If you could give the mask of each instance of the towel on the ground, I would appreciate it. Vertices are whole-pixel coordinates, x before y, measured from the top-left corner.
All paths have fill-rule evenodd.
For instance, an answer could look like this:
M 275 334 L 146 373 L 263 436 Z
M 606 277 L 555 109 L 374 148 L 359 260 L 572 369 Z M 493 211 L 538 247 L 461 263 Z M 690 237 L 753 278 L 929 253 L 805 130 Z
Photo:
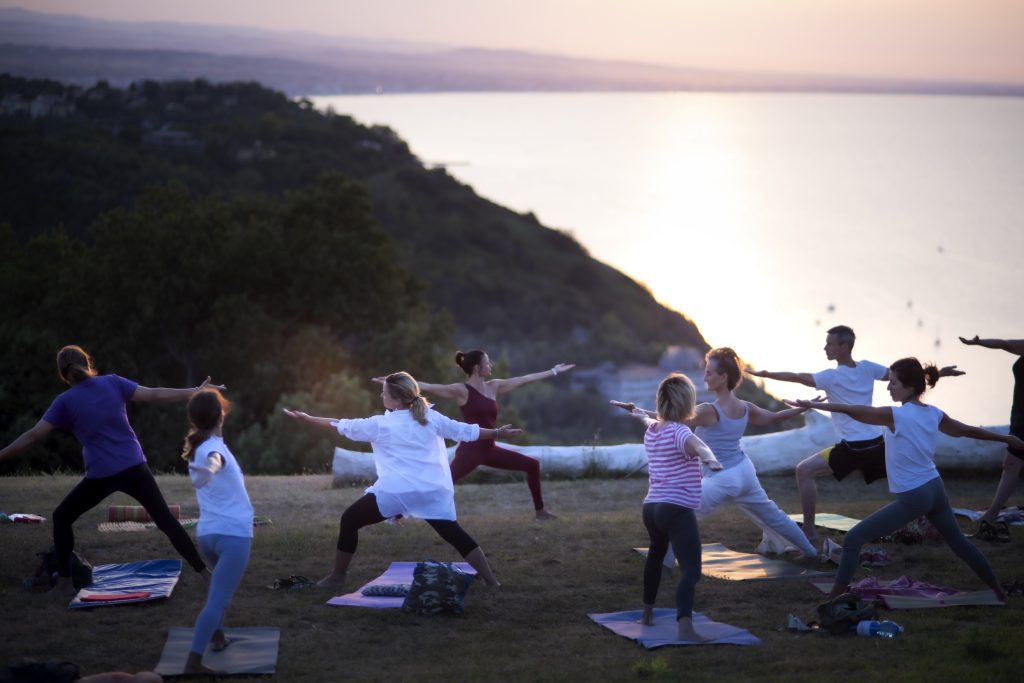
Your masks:
M 142 602 L 166 598 L 170 596 L 179 578 L 182 566 L 181 559 L 162 559 L 120 564 L 97 565 L 93 567 L 93 582 L 81 590 L 69 604 L 69 608 L 81 608 Z

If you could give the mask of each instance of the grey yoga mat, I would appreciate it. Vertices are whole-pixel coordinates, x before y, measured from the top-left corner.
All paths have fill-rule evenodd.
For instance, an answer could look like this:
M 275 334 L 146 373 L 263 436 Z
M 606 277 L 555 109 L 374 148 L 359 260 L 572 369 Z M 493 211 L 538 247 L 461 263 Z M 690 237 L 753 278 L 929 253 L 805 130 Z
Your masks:
M 232 641 L 228 647 L 218 652 L 212 651 L 208 645 L 203 657 L 203 664 L 212 669 L 232 675 L 275 674 L 280 634 L 279 628 L 254 627 L 250 628 L 226 628 L 225 635 Z M 160 660 L 154 671 L 163 676 L 182 676 L 184 667 L 191 646 L 193 628 L 171 627 Z
M 693 622 L 696 629 L 713 639 L 706 641 L 681 641 L 677 639 L 676 609 L 656 608 L 653 612 L 653 623 L 650 627 L 642 625 L 638 622 L 642 614 L 640 610 L 614 613 L 596 614 L 587 614 L 593 621 L 619 635 L 635 641 L 649 649 L 671 645 L 689 646 L 730 644 L 735 645 L 761 645 L 761 640 L 744 629 L 726 624 L 712 621 L 701 613 L 693 612 Z

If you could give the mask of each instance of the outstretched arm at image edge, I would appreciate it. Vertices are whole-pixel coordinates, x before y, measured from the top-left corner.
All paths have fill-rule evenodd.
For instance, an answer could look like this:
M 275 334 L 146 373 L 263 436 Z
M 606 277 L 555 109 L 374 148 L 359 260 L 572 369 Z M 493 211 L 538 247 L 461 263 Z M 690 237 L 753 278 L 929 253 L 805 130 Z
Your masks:
M 999 350 L 1003 350 L 1016 355 L 1024 355 L 1024 339 L 1018 339 L 1014 340 L 993 338 L 985 339 L 981 339 L 976 335 L 970 339 L 959 337 L 960 341 L 966 345 L 976 345 L 991 349 Z
M 48 436 L 53 429 L 52 425 L 44 420 L 40 419 L 36 425 L 23 433 L 7 446 L 0 451 L 0 462 L 12 458 L 31 447 L 35 443 L 44 439 Z

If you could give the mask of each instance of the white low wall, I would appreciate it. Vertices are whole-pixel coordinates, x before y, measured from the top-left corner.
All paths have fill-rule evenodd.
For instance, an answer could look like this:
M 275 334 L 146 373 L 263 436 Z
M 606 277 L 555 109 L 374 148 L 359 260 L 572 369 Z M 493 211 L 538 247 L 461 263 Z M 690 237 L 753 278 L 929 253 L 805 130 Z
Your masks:
M 754 463 L 759 474 L 791 473 L 802 459 L 834 443 L 835 436 L 830 419 L 817 413 L 808 413 L 806 426 L 800 429 L 742 438 L 742 447 Z M 503 443 L 502 445 L 540 460 L 543 472 L 571 477 L 580 475 L 591 467 L 614 474 L 623 474 L 638 468 L 647 460 L 641 443 L 599 447 L 576 446 L 521 446 Z M 1005 450 L 1004 444 L 940 435 L 935 460 L 938 467 L 986 470 L 999 470 Z M 371 481 L 377 478 L 372 454 L 336 448 L 333 463 L 333 474 L 335 485 L 356 481 Z M 1005 435 L 1009 426 L 987 428 Z M 449 458 L 454 457 L 455 446 L 449 449 Z

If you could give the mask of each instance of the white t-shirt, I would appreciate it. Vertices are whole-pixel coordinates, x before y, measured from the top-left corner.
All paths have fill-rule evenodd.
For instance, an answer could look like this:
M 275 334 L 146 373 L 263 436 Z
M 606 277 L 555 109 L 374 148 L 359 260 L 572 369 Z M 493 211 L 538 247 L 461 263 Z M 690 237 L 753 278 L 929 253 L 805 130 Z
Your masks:
M 855 367 L 841 365 L 812 374 L 817 389 L 824 391 L 829 402 L 853 405 L 872 405 L 874 382 L 883 379 L 888 370 L 886 367 L 869 361 L 855 361 Z M 844 414 L 832 413 L 833 426 L 839 441 L 860 441 L 874 439 L 881 435 L 883 429 L 874 425 L 863 424 Z
M 210 454 L 215 452 L 221 455 L 224 465 L 207 484 L 195 490 L 200 512 L 196 536 L 215 534 L 251 538 L 253 534 L 253 509 L 245 488 L 243 474 L 235 458 L 220 436 L 212 436 L 197 447 L 192 465 L 202 468 L 207 467 Z M 190 470 L 190 476 L 195 484 L 198 475 Z
M 339 433 L 353 440 L 371 442 L 378 478 L 365 492 L 375 494 L 380 513 L 388 518 L 398 515 L 417 517 L 423 519 L 456 520 L 454 489 L 444 439 L 456 441 L 476 441 L 480 434 L 480 426 L 455 421 L 432 410 L 427 410 L 427 425 L 420 425 L 408 410 L 397 410 L 369 418 L 337 420 L 336 427 Z
M 934 457 L 939 425 L 944 415 L 942 411 L 933 406 L 908 403 L 892 408 L 894 431 L 885 429 L 885 458 L 890 493 L 898 493 L 912 490 L 940 476 L 934 464 Z

